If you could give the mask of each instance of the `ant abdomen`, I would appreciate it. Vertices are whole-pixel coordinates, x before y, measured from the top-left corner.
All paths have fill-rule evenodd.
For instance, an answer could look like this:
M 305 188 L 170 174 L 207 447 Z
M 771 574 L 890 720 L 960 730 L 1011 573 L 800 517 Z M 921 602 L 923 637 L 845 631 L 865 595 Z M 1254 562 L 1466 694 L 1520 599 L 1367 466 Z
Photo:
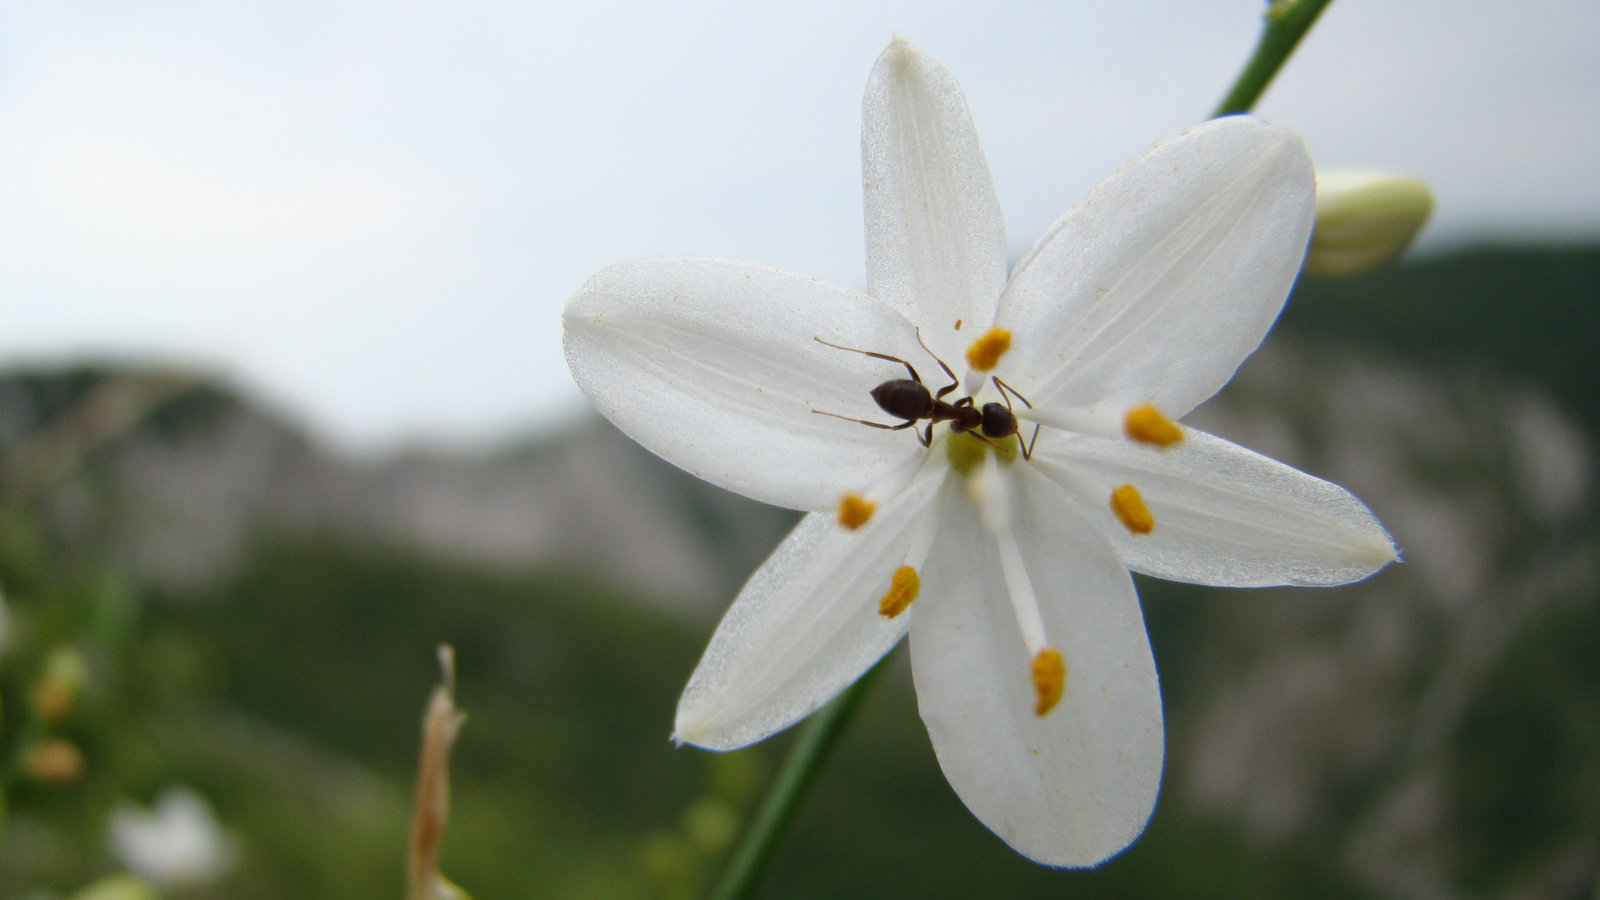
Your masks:
M 935 406 L 935 400 L 926 386 L 920 382 L 907 379 L 895 379 L 881 383 L 870 392 L 874 400 L 883 411 L 894 417 L 905 420 L 917 420 L 929 417 Z

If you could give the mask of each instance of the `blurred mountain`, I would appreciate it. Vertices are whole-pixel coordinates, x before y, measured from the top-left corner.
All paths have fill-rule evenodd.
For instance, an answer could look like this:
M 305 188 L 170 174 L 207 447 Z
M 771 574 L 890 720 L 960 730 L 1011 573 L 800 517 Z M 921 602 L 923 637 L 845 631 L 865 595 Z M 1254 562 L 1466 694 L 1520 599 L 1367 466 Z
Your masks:
M 1596 449 L 1600 426 L 1600 248 L 1482 250 L 1424 260 L 1354 280 L 1302 282 L 1274 334 L 1225 391 L 1185 420 L 1347 487 L 1368 502 L 1394 534 L 1406 560 L 1359 584 L 1331 589 L 1220 590 L 1138 579 L 1164 693 L 1170 748 L 1162 797 L 1146 837 L 1094 872 L 1055 872 L 1023 862 L 972 820 L 941 779 L 902 669 L 875 693 L 779 858 L 767 897 L 1077 896 L 1591 900 L 1600 867 L 1600 510 Z M 666 745 L 673 702 L 718 612 L 795 516 L 719 492 L 663 463 L 596 419 L 538 441 L 472 456 L 417 449 L 385 460 L 342 458 L 245 396 L 173 372 L 85 369 L 0 377 L 0 456 L 9 508 L 35 508 L 54 548 L 102 548 L 145 600 L 133 664 L 161 724 L 132 792 L 175 781 L 201 786 L 247 841 L 244 870 L 214 896 L 370 897 L 396 892 L 406 784 L 432 643 L 449 639 L 460 650 L 462 702 L 472 716 L 461 743 L 457 840 L 445 850 L 445 871 L 479 896 L 686 897 L 716 855 L 687 836 L 726 776 L 716 756 Z M 18 856 L 14 827 L 0 842 L 0 889 Z M 748 754 L 758 773 L 784 744 L 782 736 Z
M 176 373 L 84 367 L 68 371 L 16 373 L 0 379 L 0 455 L 12 460 L 60 459 L 64 434 L 81 434 L 87 421 L 92 446 L 73 450 L 92 465 L 62 470 L 61 480 L 42 489 L 49 518 L 65 536 L 90 536 L 110 545 L 138 581 L 171 593 L 191 592 L 229 578 L 263 542 L 315 538 L 419 554 L 426 558 L 509 573 L 562 569 L 596 572 L 639 596 L 701 617 L 713 615 L 797 517 L 719 490 L 656 459 L 596 416 L 560 436 L 477 454 L 413 450 L 385 459 L 354 459 L 326 451 L 293 423 L 234 391 Z

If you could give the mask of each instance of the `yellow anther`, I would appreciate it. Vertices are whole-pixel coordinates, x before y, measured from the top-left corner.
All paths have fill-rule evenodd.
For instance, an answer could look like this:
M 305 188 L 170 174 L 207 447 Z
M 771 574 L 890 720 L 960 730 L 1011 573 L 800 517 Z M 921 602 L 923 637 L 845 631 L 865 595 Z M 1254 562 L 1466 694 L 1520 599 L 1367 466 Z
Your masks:
M 1129 483 L 1114 489 L 1111 495 L 1110 504 L 1112 511 L 1127 529 L 1134 534 L 1148 534 L 1152 532 L 1155 522 L 1137 489 Z
M 1130 409 L 1125 418 L 1125 429 L 1129 438 L 1136 441 L 1160 447 L 1167 447 L 1183 440 L 1183 432 L 1177 425 L 1149 404 Z
M 1011 347 L 1011 335 L 1009 331 L 997 328 L 993 328 L 973 343 L 966 352 L 966 358 L 970 366 L 977 370 L 986 372 L 995 368 L 1000 358 Z
M 858 494 L 851 493 L 845 495 L 840 502 L 838 510 L 838 518 L 840 525 L 849 530 L 857 529 L 866 523 L 875 512 L 876 504 L 865 497 Z
M 920 579 L 915 569 L 910 566 L 901 566 L 893 574 L 890 587 L 879 600 L 879 611 L 882 616 L 892 619 L 903 613 L 917 597 L 920 590 Z
M 1058 703 L 1063 695 L 1067 674 L 1067 668 L 1063 657 L 1059 651 L 1052 647 L 1046 647 L 1033 658 L 1031 665 L 1031 673 L 1036 695 L 1035 715 L 1042 717 L 1051 711 Z

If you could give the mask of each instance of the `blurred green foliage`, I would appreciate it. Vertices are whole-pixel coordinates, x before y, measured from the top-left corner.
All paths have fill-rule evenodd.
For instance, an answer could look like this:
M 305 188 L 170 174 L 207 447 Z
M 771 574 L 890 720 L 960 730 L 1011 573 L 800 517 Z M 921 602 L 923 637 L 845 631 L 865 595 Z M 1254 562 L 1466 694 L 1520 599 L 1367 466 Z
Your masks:
M 200 749 L 192 722 L 161 747 L 175 777 L 200 786 L 251 841 L 258 860 L 228 882 L 229 897 L 397 896 L 419 703 L 434 679 L 430 641 L 447 640 L 459 654 L 458 700 L 470 716 L 456 755 L 453 816 L 444 858 L 445 872 L 479 898 L 689 896 L 728 844 L 726 817 L 742 813 L 786 738 L 728 757 L 668 745 L 671 711 L 705 636 L 583 583 L 554 578 L 506 579 L 374 552 L 303 544 L 278 546 L 216 596 L 152 605 L 151 625 L 170 647 L 183 642 L 206 661 L 209 703 L 258 720 L 274 733 L 315 736 L 319 764 L 304 772 L 254 759 L 237 744 Z M 771 896 L 923 897 L 945 895 L 953 885 L 1007 885 L 993 897 L 1065 889 L 1096 896 L 1349 896 L 1307 862 L 1255 853 L 1225 832 L 1164 806 L 1147 837 L 1126 855 L 1093 874 L 1050 871 L 1016 856 L 968 814 L 939 774 L 903 670 L 872 698 L 804 812 L 773 874 Z M 336 760 L 365 769 L 376 796 L 354 806 L 328 802 L 337 787 L 302 783 Z M 278 785 L 250 774 L 276 768 Z M 298 813 L 283 795 L 303 797 Z
M 1348 279 L 1302 278 L 1277 326 L 1288 333 L 1336 341 L 1424 364 L 1474 361 L 1491 370 L 1527 379 L 1554 393 L 1583 418 L 1591 433 L 1600 432 L 1600 371 L 1595 367 L 1600 340 L 1600 249 L 1584 246 L 1508 250 L 1485 248 L 1434 257 Z

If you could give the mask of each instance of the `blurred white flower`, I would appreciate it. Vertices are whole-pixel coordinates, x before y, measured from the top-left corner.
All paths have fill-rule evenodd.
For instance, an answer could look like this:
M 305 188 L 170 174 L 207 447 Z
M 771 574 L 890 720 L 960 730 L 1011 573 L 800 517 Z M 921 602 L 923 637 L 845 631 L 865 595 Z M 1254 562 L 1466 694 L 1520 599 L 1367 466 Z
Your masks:
M 113 811 L 109 819 L 108 833 L 111 850 L 116 859 L 130 870 L 164 886 L 204 886 L 227 874 L 238 860 L 236 841 L 216 821 L 209 803 L 194 791 L 182 787 L 166 790 L 149 810 L 133 806 L 123 806 Z
M 994 187 L 960 88 L 948 71 L 901 40 L 881 54 L 865 92 L 863 141 L 868 294 L 771 267 L 711 258 L 626 261 L 596 274 L 569 302 L 565 315 L 567 361 L 579 385 L 618 427 L 669 461 L 724 487 L 766 502 L 813 511 L 747 584 L 722 622 L 678 705 L 676 738 L 713 750 L 735 749 L 789 726 L 832 698 L 910 632 L 919 709 L 944 772 L 969 809 L 1018 851 L 1046 865 L 1090 866 L 1121 850 L 1141 832 L 1155 802 L 1163 758 L 1162 713 L 1155 670 L 1129 570 L 1210 585 L 1335 584 L 1361 579 L 1395 558 L 1392 541 L 1366 507 L 1344 490 L 1174 422 L 1223 386 L 1272 325 L 1301 266 L 1316 209 L 1312 167 L 1298 138 L 1247 116 L 1210 121 L 1135 158 L 1057 222 L 1006 278 L 1007 246 Z M 920 387 L 917 366 L 941 375 Z

